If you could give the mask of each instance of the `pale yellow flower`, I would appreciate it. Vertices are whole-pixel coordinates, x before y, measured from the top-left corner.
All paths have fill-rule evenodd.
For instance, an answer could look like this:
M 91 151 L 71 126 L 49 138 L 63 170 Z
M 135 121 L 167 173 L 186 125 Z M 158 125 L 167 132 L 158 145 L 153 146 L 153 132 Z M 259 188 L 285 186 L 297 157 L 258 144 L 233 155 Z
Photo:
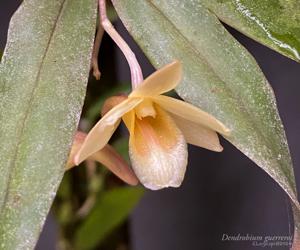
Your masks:
M 125 182 L 131 185 L 135 185 L 138 184 L 138 180 L 136 176 L 131 169 L 125 160 L 115 151 L 113 147 L 108 144 L 101 149 L 95 152 L 88 157 L 89 160 L 96 161 L 100 163 L 109 169 L 113 173 Z M 77 131 L 74 138 L 73 143 L 69 157 L 65 169 L 68 170 L 75 166 L 74 159 L 75 156 L 81 148 L 86 137 L 85 133 Z
M 187 165 L 187 143 L 199 146 L 214 151 L 222 151 L 217 132 L 224 135 L 229 135 L 229 130 L 221 122 L 209 114 L 188 103 L 161 94 L 169 91 L 175 88 L 179 83 L 182 77 L 182 67 L 180 62 L 176 61 L 158 70 L 146 79 L 135 89 L 131 93 L 126 99 L 108 111 L 89 133 L 77 155 L 75 157 L 75 164 L 79 163 L 95 152 L 101 149 L 106 145 L 122 119 L 130 132 L 129 147 L 129 153 L 133 169 L 141 183 L 146 187 L 155 190 L 167 187 L 178 187 L 182 183 Z

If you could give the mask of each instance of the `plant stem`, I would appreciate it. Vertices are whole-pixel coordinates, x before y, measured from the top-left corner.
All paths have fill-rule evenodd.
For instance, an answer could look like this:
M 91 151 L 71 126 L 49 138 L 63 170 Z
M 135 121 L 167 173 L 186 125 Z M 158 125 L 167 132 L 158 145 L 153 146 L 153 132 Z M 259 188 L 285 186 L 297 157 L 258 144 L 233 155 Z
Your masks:
M 98 56 L 100 47 L 104 32 L 103 26 L 101 25 L 99 25 L 97 33 L 95 40 L 92 56 L 91 64 L 93 71 L 93 73 L 94 77 L 98 80 L 100 80 L 101 73 L 99 69 L 98 62 Z
M 129 65 L 131 73 L 132 88 L 135 89 L 143 80 L 143 76 L 141 68 L 137 60 L 135 55 L 132 51 L 128 45 L 114 28 L 113 26 L 107 17 L 106 10 L 106 4 L 105 0 L 99 0 L 100 23 L 104 29 L 110 36 L 122 51 Z

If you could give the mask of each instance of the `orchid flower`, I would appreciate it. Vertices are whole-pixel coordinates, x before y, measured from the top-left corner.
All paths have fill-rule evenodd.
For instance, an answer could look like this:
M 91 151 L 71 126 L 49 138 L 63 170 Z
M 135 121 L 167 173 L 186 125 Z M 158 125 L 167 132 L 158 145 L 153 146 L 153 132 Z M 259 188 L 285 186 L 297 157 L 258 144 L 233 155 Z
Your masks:
M 133 172 L 126 162 L 114 149 L 114 148 L 107 144 L 100 150 L 95 151 L 94 153 L 90 155 L 88 159 L 91 160 L 96 161 L 107 167 L 108 169 L 125 182 L 131 185 L 136 185 L 138 182 L 138 180 Z M 74 156 L 78 153 L 86 137 L 86 134 L 78 131 L 75 135 L 68 161 L 65 168 L 67 170 L 75 166 L 74 160 Z
M 219 121 L 211 115 L 183 101 L 168 96 L 160 95 L 175 88 L 179 83 L 182 77 L 182 67 L 179 60 L 165 66 L 151 75 L 135 88 L 128 97 L 124 97 L 122 101 L 105 114 L 89 133 L 85 139 L 79 151 L 75 156 L 75 164 L 78 164 L 96 152 L 104 148 L 122 119 L 130 133 L 129 146 L 129 154 L 133 169 L 140 182 L 146 187 L 150 189 L 155 190 L 167 187 L 178 187 L 182 183 L 186 169 L 188 156 L 187 143 L 195 145 L 211 150 L 219 152 L 223 149 L 219 142 L 217 132 L 223 135 L 228 135 L 230 131 Z

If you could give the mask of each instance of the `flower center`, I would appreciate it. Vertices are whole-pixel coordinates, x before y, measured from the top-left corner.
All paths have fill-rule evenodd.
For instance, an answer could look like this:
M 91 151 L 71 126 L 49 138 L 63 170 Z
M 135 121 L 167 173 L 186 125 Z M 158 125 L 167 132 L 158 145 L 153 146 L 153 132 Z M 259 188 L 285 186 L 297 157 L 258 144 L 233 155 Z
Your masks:
M 156 112 L 152 101 L 148 99 L 146 99 L 138 105 L 134 110 L 137 117 L 141 120 L 142 118 L 149 117 L 149 116 L 155 118 L 156 116 Z

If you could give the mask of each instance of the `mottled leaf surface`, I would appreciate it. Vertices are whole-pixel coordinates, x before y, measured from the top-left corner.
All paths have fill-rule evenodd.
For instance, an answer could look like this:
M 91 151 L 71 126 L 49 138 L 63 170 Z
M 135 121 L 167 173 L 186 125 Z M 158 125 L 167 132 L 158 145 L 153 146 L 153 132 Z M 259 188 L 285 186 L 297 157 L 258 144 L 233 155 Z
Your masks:
M 64 172 L 64 168 L 82 107 L 90 64 L 90 60 L 95 30 L 97 6 L 95 0 L 24 0 L 10 22 L 7 45 L 3 55 L 0 67 L 0 194 L 0 249 L 33 249 Z
M 257 41 L 275 50 L 280 53 L 297 61 L 300 62 L 300 1 L 298 0 L 199 0 L 195 2 L 202 3 L 210 10 L 218 16 L 221 20 Z
M 176 59 L 182 61 L 184 68 L 184 75 L 182 83 L 178 86 L 177 91 L 182 98 L 214 115 L 233 131 L 227 139 L 265 171 L 285 190 L 295 205 L 299 209 L 297 198 L 295 181 L 292 164 L 284 130 L 277 110 L 275 98 L 273 91 L 254 59 L 226 30 L 214 14 L 198 1 L 181 0 L 161 1 L 163 0 L 120 1 L 112 0 L 123 22 L 155 67 L 160 67 Z

